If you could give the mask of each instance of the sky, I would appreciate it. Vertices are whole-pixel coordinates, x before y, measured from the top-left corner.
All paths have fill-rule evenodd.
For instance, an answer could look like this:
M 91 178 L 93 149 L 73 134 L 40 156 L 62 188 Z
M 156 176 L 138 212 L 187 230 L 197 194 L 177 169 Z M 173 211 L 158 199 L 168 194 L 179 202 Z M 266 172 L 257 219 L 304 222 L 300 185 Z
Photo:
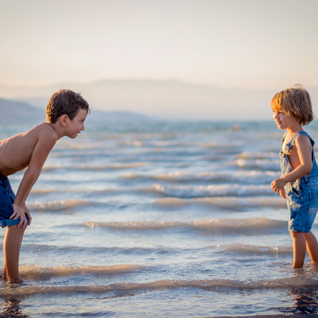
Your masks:
M 154 80 L 175 79 L 197 84 L 214 85 L 223 88 L 266 89 L 276 88 L 281 89 L 300 82 L 307 87 L 318 86 L 318 40 L 318 0 L 120 0 L 0 0 L 0 84 L 17 85 L 43 85 L 55 83 L 76 81 L 85 83 L 104 79 L 149 79 Z

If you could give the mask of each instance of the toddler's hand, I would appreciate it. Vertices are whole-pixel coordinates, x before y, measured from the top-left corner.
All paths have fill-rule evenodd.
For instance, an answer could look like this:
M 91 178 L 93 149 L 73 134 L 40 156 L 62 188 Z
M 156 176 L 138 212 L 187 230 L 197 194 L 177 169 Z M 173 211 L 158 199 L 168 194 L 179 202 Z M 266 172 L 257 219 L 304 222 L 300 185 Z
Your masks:
M 14 211 L 12 215 L 11 214 L 10 219 L 14 219 L 15 220 L 19 218 L 20 216 L 20 223 L 16 226 L 18 227 L 22 226 L 23 231 L 25 229 L 27 225 L 27 221 L 24 210 L 19 206 L 15 204 L 13 204 L 13 207 Z
M 279 193 L 283 189 L 286 184 L 286 182 L 281 178 L 277 178 L 279 179 L 275 179 L 271 184 L 271 187 L 274 192 Z
M 286 199 L 286 194 L 284 188 L 282 188 L 279 193 L 282 198 Z

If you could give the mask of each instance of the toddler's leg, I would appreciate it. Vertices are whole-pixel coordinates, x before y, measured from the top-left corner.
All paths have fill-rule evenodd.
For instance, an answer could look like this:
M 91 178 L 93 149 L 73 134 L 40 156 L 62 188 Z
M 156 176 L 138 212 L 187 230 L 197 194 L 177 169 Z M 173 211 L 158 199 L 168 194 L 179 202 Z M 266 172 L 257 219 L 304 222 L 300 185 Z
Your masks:
M 305 233 L 301 232 L 295 232 L 291 231 L 290 233 L 293 240 L 293 268 L 301 268 L 303 267 L 306 253 L 306 244 Z
M 308 252 L 312 261 L 312 264 L 318 264 L 318 243 L 316 238 L 312 232 L 310 231 L 307 233 L 305 233 L 306 243 Z
M 4 270 L 4 278 L 6 278 L 7 282 L 14 283 L 18 283 L 23 282 L 19 274 L 19 257 L 21 244 L 24 231 L 21 227 L 19 228 L 15 225 L 13 226 L 8 226 L 4 240 L 3 248 L 5 261 Z

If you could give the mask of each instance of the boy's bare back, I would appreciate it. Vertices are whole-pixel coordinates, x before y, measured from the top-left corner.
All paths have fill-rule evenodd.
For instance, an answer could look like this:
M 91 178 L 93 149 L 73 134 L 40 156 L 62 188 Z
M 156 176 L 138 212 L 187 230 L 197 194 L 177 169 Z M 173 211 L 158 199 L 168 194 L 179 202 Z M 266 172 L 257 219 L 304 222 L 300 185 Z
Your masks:
M 30 130 L 26 132 L 15 135 L 6 139 L 0 140 L 0 174 L 4 176 L 10 175 L 31 166 L 35 169 L 41 169 L 49 153 L 58 139 L 58 137 L 51 123 L 41 123 Z

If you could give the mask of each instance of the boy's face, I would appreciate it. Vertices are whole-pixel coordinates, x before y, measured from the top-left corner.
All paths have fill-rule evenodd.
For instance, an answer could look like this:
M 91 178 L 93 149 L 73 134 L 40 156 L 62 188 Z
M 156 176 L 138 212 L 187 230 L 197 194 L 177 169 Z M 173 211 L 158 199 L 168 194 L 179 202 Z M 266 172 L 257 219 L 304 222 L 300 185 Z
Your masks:
M 68 125 L 68 133 L 67 135 L 68 137 L 73 139 L 77 137 L 77 136 L 81 131 L 85 129 L 84 127 L 84 123 L 87 116 L 87 111 L 84 109 L 79 109 L 79 110 L 76 116 L 71 121 L 69 118 Z

